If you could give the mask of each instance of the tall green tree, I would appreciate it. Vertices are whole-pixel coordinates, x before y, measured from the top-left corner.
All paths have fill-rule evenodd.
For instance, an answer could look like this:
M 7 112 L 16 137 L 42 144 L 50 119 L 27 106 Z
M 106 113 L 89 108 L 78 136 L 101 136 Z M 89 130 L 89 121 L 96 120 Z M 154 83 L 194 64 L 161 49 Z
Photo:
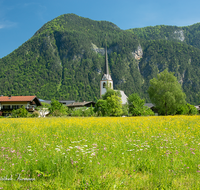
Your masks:
M 58 101 L 54 99 L 52 100 L 51 101 L 51 107 L 49 108 L 50 114 L 54 116 L 58 116 L 67 115 L 68 113 L 68 107 L 63 105 L 63 104 Z
M 120 97 L 116 95 L 112 95 L 109 97 L 107 97 L 107 104 L 108 112 L 109 116 L 121 116 L 123 112 L 122 109 L 122 101 Z
M 112 96 L 113 95 L 120 97 L 121 97 L 120 91 L 111 89 L 108 87 L 106 87 L 106 91 L 107 90 L 105 94 L 103 96 L 102 94 L 102 99 L 105 100 L 107 100 L 107 98 Z
M 112 89 L 108 88 L 107 89 L 106 93 L 102 96 L 102 99 L 98 100 L 95 106 L 95 111 L 98 115 L 107 116 L 118 116 L 122 115 L 123 111 L 122 110 L 122 106 L 121 95 L 119 91 L 116 91 Z
M 164 71 L 157 75 L 157 78 L 154 78 L 150 80 L 150 86 L 148 90 L 149 96 L 152 103 L 155 104 L 155 105 L 159 112 L 159 114 L 167 115 L 170 114 L 175 114 L 178 107 L 179 107 L 185 104 L 186 102 L 185 100 L 186 96 L 182 89 L 181 85 L 178 83 L 177 79 L 172 72 L 168 72 L 168 71 L 166 68 Z
M 95 110 L 94 110 L 97 114 L 99 116 L 106 116 L 107 114 L 107 101 L 102 99 L 99 99 L 95 105 Z

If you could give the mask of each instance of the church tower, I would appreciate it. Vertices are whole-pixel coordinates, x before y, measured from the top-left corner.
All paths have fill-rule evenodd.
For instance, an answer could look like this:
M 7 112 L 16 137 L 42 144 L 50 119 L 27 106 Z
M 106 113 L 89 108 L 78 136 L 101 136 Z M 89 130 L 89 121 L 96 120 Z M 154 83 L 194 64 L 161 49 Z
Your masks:
M 100 97 L 106 93 L 106 88 L 107 86 L 112 89 L 113 89 L 113 81 L 110 74 L 109 75 L 108 62 L 107 53 L 107 49 L 106 47 L 105 54 L 105 62 L 104 73 L 101 81 L 100 82 Z

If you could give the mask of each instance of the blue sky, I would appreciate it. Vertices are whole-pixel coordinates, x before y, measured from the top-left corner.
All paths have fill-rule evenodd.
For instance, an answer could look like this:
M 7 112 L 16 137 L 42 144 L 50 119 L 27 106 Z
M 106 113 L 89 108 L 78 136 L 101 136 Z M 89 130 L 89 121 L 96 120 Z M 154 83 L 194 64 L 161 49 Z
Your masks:
M 0 0 L 0 58 L 4 57 L 16 49 L 33 36 L 35 32 L 47 22 L 63 14 L 72 13 L 95 20 L 104 20 L 112 22 L 122 29 L 126 29 L 165 24 L 163 25 L 189 26 L 200 21 L 200 0 L 123 0 L 103 0 L 99 1 L 95 0 Z

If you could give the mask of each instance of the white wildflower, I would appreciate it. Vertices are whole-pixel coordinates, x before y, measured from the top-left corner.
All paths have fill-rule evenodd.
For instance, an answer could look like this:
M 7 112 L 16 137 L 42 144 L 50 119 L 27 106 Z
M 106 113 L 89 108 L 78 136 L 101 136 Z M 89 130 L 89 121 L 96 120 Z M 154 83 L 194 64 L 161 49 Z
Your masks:
M 95 156 L 95 153 L 92 153 L 91 156 Z

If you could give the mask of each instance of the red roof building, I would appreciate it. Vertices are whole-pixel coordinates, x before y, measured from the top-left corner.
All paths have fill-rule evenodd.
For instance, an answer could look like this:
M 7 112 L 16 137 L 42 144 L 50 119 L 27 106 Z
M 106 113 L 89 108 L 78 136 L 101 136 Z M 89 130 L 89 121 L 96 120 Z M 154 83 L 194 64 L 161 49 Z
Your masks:
M 22 107 L 23 105 L 29 112 L 33 112 L 37 106 L 41 106 L 41 104 L 39 100 L 36 96 L 0 96 L 0 115 L 5 116 L 10 115 L 13 109 L 18 109 Z

